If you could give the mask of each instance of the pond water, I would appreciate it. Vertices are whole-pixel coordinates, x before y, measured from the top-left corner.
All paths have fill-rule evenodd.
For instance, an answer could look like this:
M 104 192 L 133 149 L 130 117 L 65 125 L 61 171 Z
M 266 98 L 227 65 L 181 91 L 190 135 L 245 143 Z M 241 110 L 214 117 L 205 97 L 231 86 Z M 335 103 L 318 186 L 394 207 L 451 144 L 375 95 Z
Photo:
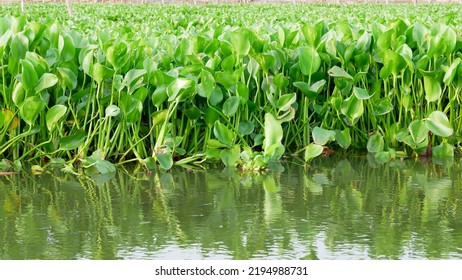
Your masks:
M 441 162 L 410 160 L 379 164 L 364 156 L 342 158 L 318 158 L 307 167 L 287 161 L 279 170 L 260 174 L 246 174 L 230 169 L 191 170 L 179 168 L 167 173 L 146 174 L 142 169 L 119 170 L 110 176 L 76 176 L 57 172 L 37 176 L 24 174 L 0 176 L 0 259 L 455 259 L 462 258 L 462 161 Z

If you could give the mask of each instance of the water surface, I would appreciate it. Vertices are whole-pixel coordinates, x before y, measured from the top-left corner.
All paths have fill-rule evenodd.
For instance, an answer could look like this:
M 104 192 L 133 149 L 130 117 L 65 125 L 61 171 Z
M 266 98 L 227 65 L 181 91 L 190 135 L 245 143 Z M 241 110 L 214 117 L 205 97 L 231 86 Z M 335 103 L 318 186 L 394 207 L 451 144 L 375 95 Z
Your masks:
M 346 159 L 324 158 L 315 160 L 308 167 L 288 162 L 283 164 L 284 168 L 264 174 L 246 174 L 230 169 L 189 170 L 180 168 L 167 173 L 146 174 L 142 169 L 120 170 L 109 176 L 78 176 L 57 172 L 35 176 L 24 173 L 11 176 L 0 176 L 0 259 L 455 259 L 462 258 L 462 193 L 461 162 L 457 160 L 448 162 L 398 161 L 380 165 L 365 157 L 350 157 Z

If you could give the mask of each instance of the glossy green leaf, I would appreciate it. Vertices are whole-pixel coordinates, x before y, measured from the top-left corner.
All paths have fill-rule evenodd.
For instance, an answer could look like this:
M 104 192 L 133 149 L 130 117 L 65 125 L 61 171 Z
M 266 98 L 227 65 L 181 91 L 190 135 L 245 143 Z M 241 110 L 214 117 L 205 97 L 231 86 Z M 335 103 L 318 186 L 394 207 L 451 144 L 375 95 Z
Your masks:
M 306 147 L 304 155 L 304 159 L 306 162 L 322 154 L 323 150 L 323 147 L 324 146 L 313 143 L 311 143 Z
M 296 100 L 296 94 L 294 93 L 290 94 L 285 94 L 280 97 L 277 101 L 276 104 L 277 108 L 281 111 L 285 111 L 289 110 L 292 105 Z
M 275 117 L 270 113 L 266 113 L 265 115 L 264 130 L 264 136 L 263 147 L 264 155 L 270 156 L 271 157 L 274 155 L 270 154 L 270 148 L 272 145 L 279 144 L 281 143 L 283 136 L 283 130 L 281 125 L 279 121 L 275 119 Z
M 17 83 L 13 90 L 12 95 L 12 99 L 15 105 L 18 106 L 23 102 L 26 97 L 26 93 L 22 85 L 22 83 Z
M 38 96 L 34 96 L 28 98 L 20 105 L 19 110 L 22 121 L 23 120 L 30 126 L 34 125 L 36 120 L 41 112 L 45 109 L 46 105 L 44 101 Z
M 107 58 L 109 62 L 113 66 L 115 70 L 118 70 L 125 66 L 125 65 L 129 60 L 130 56 L 128 54 L 129 51 L 128 46 L 125 42 L 119 42 L 114 45 L 110 46 L 107 50 Z
M 300 69 L 303 74 L 304 75 L 309 76 L 316 72 L 320 68 L 321 62 L 320 56 L 319 55 L 313 47 L 303 46 L 299 48 L 299 65 Z
M 442 91 L 440 82 L 435 78 L 431 76 L 424 76 L 424 81 L 425 97 L 428 102 L 433 102 L 439 100 L 441 97 Z
M 427 128 L 434 134 L 438 136 L 444 137 L 448 137 L 451 136 L 454 132 L 452 125 L 448 119 L 447 115 L 440 111 L 435 111 L 430 114 L 425 123 Z
M 201 111 L 195 106 L 194 105 L 188 108 L 184 111 L 189 120 L 195 120 L 199 119 L 201 115 Z
M 156 154 L 156 158 L 159 164 L 162 169 L 167 170 L 171 169 L 173 165 L 173 160 L 171 152 L 166 151 L 162 151 L 162 153 Z
M 155 107 L 159 108 L 168 98 L 167 91 L 167 86 L 165 85 L 163 85 L 156 88 L 151 97 L 152 102 Z
M 245 84 L 246 83 L 240 82 L 238 82 L 236 86 L 236 92 L 237 94 L 240 98 L 240 104 L 244 105 L 249 99 L 249 90 Z
M 444 83 L 449 87 L 454 79 L 454 78 L 458 71 L 458 67 L 461 61 L 461 59 L 460 58 L 456 58 L 445 73 L 443 80 Z
M 448 143 L 441 143 L 441 144 L 432 148 L 432 153 L 433 157 L 440 158 L 450 158 L 454 157 L 454 146 Z
M 339 130 L 335 130 L 335 139 L 338 144 L 341 148 L 346 149 L 351 145 L 351 139 L 350 130 L 348 127 L 341 131 Z
M 335 131 L 329 130 L 324 129 L 316 126 L 313 130 L 312 133 L 313 140 L 316 144 L 320 145 L 324 145 L 329 142 L 332 141 L 336 140 L 335 139 L 336 134 Z
M 341 78 L 353 81 L 353 77 L 347 72 L 343 69 L 337 66 L 333 66 L 329 71 L 328 69 L 328 74 L 333 77 L 337 78 Z
M 74 134 L 67 136 L 63 137 L 59 140 L 60 146 L 60 150 L 72 150 L 76 149 L 80 147 L 84 144 L 85 141 L 87 136 L 84 130 L 79 130 L 74 133 Z
M 368 152 L 373 153 L 375 153 L 382 152 L 384 148 L 384 141 L 383 136 L 379 133 L 374 133 L 369 139 L 367 143 L 367 148 Z
M 214 77 L 216 82 L 219 83 L 225 87 L 225 89 L 229 90 L 235 83 L 235 81 L 233 75 L 227 72 L 216 72 Z
M 64 62 L 68 62 L 74 59 L 76 50 L 73 39 L 68 35 L 67 34 L 63 36 L 61 35 L 59 36 L 59 40 L 58 49 L 60 53 L 60 61 Z
M 132 69 L 126 73 L 124 77 L 125 82 L 126 84 L 129 88 L 131 87 L 141 78 L 147 73 L 147 71 L 143 69 Z
M 169 97 L 168 101 L 172 101 L 175 99 L 180 97 L 179 93 L 193 86 L 193 82 L 191 79 L 179 78 L 175 80 L 167 87 L 167 94 Z
M 352 96 L 346 99 L 342 102 L 341 108 L 341 112 L 351 120 L 349 121 L 355 122 L 358 118 L 362 116 L 364 112 L 364 109 L 363 100 L 357 99 L 353 94 Z
M 234 147 L 230 149 L 226 149 L 222 150 L 220 154 L 220 158 L 225 166 L 234 167 L 239 163 L 240 157 L 240 149 L 238 145 L 235 145 Z
M 353 90 L 354 95 L 359 99 L 363 100 L 367 100 L 367 99 L 371 98 L 371 95 L 369 95 L 368 91 L 365 89 L 357 87 L 354 87 Z
M 85 168 L 94 167 L 98 170 L 99 173 L 104 174 L 108 174 L 116 172 L 116 168 L 115 165 L 104 159 L 104 155 L 102 151 L 98 150 L 97 150 L 89 157 L 85 158 L 81 160 Z
M 30 61 L 26 60 L 21 60 L 22 68 L 22 77 L 21 75 L 23 88 L 27 91 L 29 91 L 35 88 L 38 82 L 38 76 L 34 67 Z
M 205 109 L 204 115 L 203 117 L 208 127 L 212 127 L 219 118 L 220 117 L 219 113 L 215 110 L 209 107 Z
M 246 120 L 239 123 L 238 132 L 243 136 L 251 134 L 254 131 L 255 127 L 254 123 L 252 121 Z
M 225 145 L 229 147 L 231 147 L 233 143 L 233 141 L 234 135 L 232 131 L 225 126 L 225 125 L 218 121 L 216 121 L 214 125 L 213 133 L 218 140 L 219 141 Z
M 164 123 L 168 116 L 168 109 L 164 109 L 164 110 L 154 112 L 152 115 L 153 121 L 153 126 L 155 126 Z
M 230 96 L 223 104 L 223 109 L 222 107 L 223 114 L 229 117 L 234 116 L 239 108 L 240 98 L 236 96 Z
M 71 90 L 75 89 L 77 86 L 77 78 L 76 74 L 70 69 L 57 67 L 58 73 L 58 78 L 64 86 Z
M 390 100 L 386 98 L 381 98 L 383 99 L 380 99 L 374 103 L 373 108 L 373 114 L 376 115 L 384 115 L 392 111 L 393 111 L 394 108 Z
M 412 139 L 415 144 L 419 144 L 426 140 L 428 136 L 428 129 L 424 121 L 420 120 L 416 120 L 412 122 L 411 122 L 408 128 L 410 135 Z
M 249 32 L 252 32 L 244 28 L 241 28 L 231 33 L 231 42 L 238 56 L 242 57 L 248 54 L 250 50 Z
M 55 85 L 58 81 L 58 80 L 57 76 L 51 73 L 44 73 L 40 78 L 36 87 L 35 88 L 35 92 L 39 93 L 40 92 Z
M 92 78 L 99 84 L 101 84 L 104 80 L 109 78 L 112 77 L 113 73 L 113 70 L 97 62 L 93 66 Z
M 11 51 L 12 57 L 16 60 L 14 61 L 19 61 L 24 58 L 29 48 L 29 41 L 27 37 L 22 33 L 18 33 L 12 36 L 11 47 Z
M 105 116 L 108 117 L 114 117 L 120 114 L 121 111 L 119 107 L 113 104 L 110 104 L 105 110 Z
M 67 107 L 63 105 L 55 105 L 49 109 L 46 114 L 46 124 L 49 131 L 53 131 L 54 127 L 67 112 Z

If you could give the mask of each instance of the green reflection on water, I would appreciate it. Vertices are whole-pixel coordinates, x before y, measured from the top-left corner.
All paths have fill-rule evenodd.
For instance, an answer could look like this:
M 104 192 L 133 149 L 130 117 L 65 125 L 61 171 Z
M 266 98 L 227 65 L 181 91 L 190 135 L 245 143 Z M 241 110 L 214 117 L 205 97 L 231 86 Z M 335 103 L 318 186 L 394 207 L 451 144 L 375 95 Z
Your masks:
M 115 175 L 86 178 L 65 174 L 0 176 L 0 259 L 278 259 L 445 259 L 462 257 L 461 162 L 439 163 L 406 161 L 380 165 L 365 157 L 352 157 L 347 160 L 319 159 L 307 167 L 286 163 L 284 172 L 271 172 L 267 174 L 242 174 L 232 169 L 200 171 L 175 169 L 170 173 L 149 175 L 135 170 L 127 172 L 120 170 Z

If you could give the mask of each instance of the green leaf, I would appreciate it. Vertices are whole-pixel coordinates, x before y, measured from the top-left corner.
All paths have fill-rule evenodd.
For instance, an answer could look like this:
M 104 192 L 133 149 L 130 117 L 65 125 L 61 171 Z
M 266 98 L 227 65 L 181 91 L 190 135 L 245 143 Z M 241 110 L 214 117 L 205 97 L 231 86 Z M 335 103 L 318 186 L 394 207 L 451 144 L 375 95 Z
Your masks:
M 433 102 L 439 100 L 441 97 L 442 91 L 440 82 L 434 77 L 432 76 L 424 76 L 424 81 L 425 97 L 428 102 Z
M 292 105 L 296 100 L 296 94 L 294 93 L 290 94 L 285 94 L 280 97 L 277 101 L 276 104 L 277 108 L 281 111 L 285 111 L 289 110 Z
M 60 53 L 60 60 L 63 62 L 67 62 L 72 60 L 75 56 L 75 47 L 73 39 L 68 35 L 61 36 L 60 34 L 58 49 Z
M 75 134 L 67 136 L 61 138 L 59 142 L 60 144 L 60 150 L 73 150 L 80 147 L 85 141 L 85 140 L 87 136 L 84 130 L 78 130 Z
M 354 95 L 359 99 L 362 100 L 366 100 L 372 97 L 373 96 L 369 95 L 368 91 L 365 89 L 357 87 L 354 87 L 353 90 Z
M 233 132 L 220 122 L 218 121 L 216 121 L 214 125 L 214 127 L 213 131 L 215 136 L 220 142 L 229 147 L 231 147 L 233 143 L 233 140 L 234 136 Z
M 225 165 L 225 166 L 234 167 L 239 163 L 240 155 L 240 147 L 237 145 L 236 145 L 231 149 L 225 149 L 220 152 L 220 158 Z
M 119 107 L 113 104 L 110 104 L 105 110 L 105 116 L 108 117 L 114 117 L 120 114 L 121 111 Z
M 240 104 L 244 105 L 249 99 L 249 90 L 246 85 L 246 84 L 240 81 L 239 81 L 236 86 L 236 92 L 237 94 L 240 98 Z
M 350 121 L 354 123 L 359 117 L 361 117 L 364 112 L 363 100 L 358 99 L 353 95 L 343 101 L 341 107 L 341 112 L 350 119 Z
M 350 130 L 348 127 L 343 130 L 344 131 L 336 130 L 335 131 L 335 139 L 341 148 L 346 149 L 351 145 L 351 141 Z
M 234 116 L 238 109 L 239 108 L 240 98 L 236 96 L 231 96 L 224 102 L 222 110 L 225 115 L 229 117 Z
M 432 148 L 432 153 L 433 157 L 442 158 L 446 158 L 450 157 L 450 158 L 454 157 L 454 146 L 448 143 L 441 143 L 441 144 Z
M 67 111 L 67 107 L 63 105 L 55 105 L 47 111 L 46 116 L 46 124 L 49 131 L 52 131 L 54 127 L 59 120 L 65 115 Z
M 93 69 L 92 78 L 99 84 L 100 84 L 106 79 L 110 78 L 113 74 L 114 71 L 103 65 L 97 62 L 93 65 Z
M 380 133 L 376 132 L 370 137 L 367 144 L 367 148 L 368 152 L 373 153 L 378 153 L 383 151 L 384 147 L 384 141 L 383 137 Z
M 11 42 L 11 54 L 15 61 L 19 61 L 25 57 L 25 55 L 29 48 L 29 41 L 27 37 L 21 32 L 14 35 L 13 36 Z
M 445 73 L 443 80 L 444 83 L 448 86 L 450 86 L 457 72 L 459 64 L 460 64 L 461 60 L 460 58 L 456 58 L 454 61 Z
M 133 87 L 133 86 L 143 75 L 147 73 L 148 72 L 144 69 L 131 69 L 125 74 L 124 79 L 126 84 L 129 88 Z
M 264 136 L 263 147 L 264 155 L 267 155 L 271 157 L 273 156 L 270 152 L 270 148 L 272 145 L 279 144 L 281 143 L 283 136 L 283 130 L 280 122 L 277 120 L 275 118 L 271 113 L 266 113 L 265 115 L 264 130 Z
M 58 73 L 58 77 L 62 84 L 64 84 L 68 89 L 72 90 L 76 88 L 77 86 L 77 78 L 76 74 L 70 69 L 57 67 Z
M 113 66 L 115 70 L 119 70 L 120 69 L 128 62 L 130 57 L 128 54 L 129 50 L 127 44 L 124 42 L 119 42 L 114 45 L 109 47 L 107 51 L 106 57 L 109 62 Z
M 411 122 L 408 128 L 410 134 L 412 139 L 415 144 L 419 144 L 426 140 L 428 136 L 428 129 L 426 126 L 424 121 L 420 120 L 416 120 Z
M 325 80 L 321 80 L 317 82 L 311 85 L 311 86 L 307 83 L 299 81 L 298 82 L 294 82 L 293 85 L 300 90 L 303 94 L 309 98 L 316 98 L 316 97 L 322 90 L 326 82 Z
M 215 106 L 219 104 L 223 99 L 223 93 L 220 87 L 215 87 L 212 94 L 209 99 L 209 101 L 210 105 Z
M 452 125 L 449 121 L 447 115 L 440 111 L 435 111 L 430 114 L 430 115 L 426 120 L 425 124 L 428 129 L 434 134 L 438 136 L 444 137 L 448 137 L 452 135 L 454 131 Z
M 164 102 L 168 99 L 167 90 L 167 86 L 165 85 L 160 85 L 162 86 L 157 87 L 151 96 L 153 105 L 159 108 L 162 104 Z
M 17 83 L 13 90 L 12 95 L 12 99 L 15 105 L 18 106 L 23 102 L 26 96 L 26 93 L 22 85 L 22 83 Z
M 198 94 L 203 97 L 209 99 L 213 93 L 216 86 L 215 80 L 213 76 L 210 72 L 206 70 L 202 70 L 201 74 L 200 75 L 201 82 L 198 86 Z
M 309 46 L 303 46 L 299 48 L 299 66 L 301 71 L 303 75 L 310 76 L 314 73 L 319 69 L 321 64 L 321 60 L 319 55 L 313 47 Z
M 101 150 L 97 150 L 89 157 L 85 158 L 81 160 L 85 168 L 94 167 L 102 174 L 107 174 L 116 172 L 116 168 L 115 165 L 104 159 L 104 155 L 102 151 Z
M 184 111 L 186 116 L 191 120 L 196 120 L 200 118 L 201 114 L 201 112 L 196 106 L 192 105 L 192 106 L 188 108 Z
M 168 101 L 172 101 L 174 100 L 180 96 L 179 93 L 189 88 L 193 85 L 193 81 L 191 79 L 181 78 L 176 78 L 167 88 L 167 94 L 169 97 Z
M 26 99 L 20 106 L 20 115 L 23 120 L 29 125 L 32 126 L 39 115 L 45 108 L 46 106 L 45 102 L 38 96 L 34 96 Z
M 251 134 L 254 130 L 255 126 L 253 122 L 248 120 L 246 120 L 239 123 L 238 132 L 243 136 Z
M 323 150 L 323 147 L 324 146 L 312 143 L 306 147 L 304 156 L 305 162 L 306 162 L 322 154 Z
M 212 127 L 219 118 L 220 116 L 218 112 L 212 108 L 211 109 L 210 107 L 205 109 L 205 112 L 203 117 L 208 127 Z
M 165 121 L 168 116 L 168 109 L 164 109 L 164 110 L 154 112 L 152 115 L 153 121 L 153 126 L 155 126 L 165 122 Z
M 336 134 L 335 131 L 329 130 L 324 129 L 316 126 L 313 130 L 312 132 L 313 140 L 316 144 L 320 145 L 324 145 L 329 142 L 332 141 L 336 140 L 335 139 Z
M 329 71 L 328 69 L 328 74 L 333 77 L 346 79 L 349 80 L 353 81 L 354 80 L 352 76 L 349 73 L 337 66 L 333 66 Z
M 160 167 L 165 170 L 168 170 L 172 168 L 173 164 L 173 160 L 171 152 L 166 151 L 162 151 L 162 153 L 156 154 L 156 158 L 159 163 Z
M 385 98 L 381 98 L 383 99 L 380 99 L 373 104 L 373 114 L 376 115 L 383 115 L 388 113 L 392 111 L 394 107 L 393 106 L 389 99 Z
M 22 68 L 22 80 L 23 88 L 27 91 L 29 91 L 35 88 L 38 82 L 38 76 L 34 67 L 30 61 L 26 60 L 21 60 Z
M 238 55 L 238 56 L 242 57 L 248 54 L 250 50 L 250 46 L 249 35 L 250 31 L 249 30 L 244 28 L 241 28 L 231 33 L 231 42 L 233 46 L 234 49 Z
M 58 80 L 57 76 L 51 73 L 44 73 L 40 78 L 36 87 L 35 88 L 35 92 L 39 93 L 45 89 L 49 88 L 55 85 L 58 81 Z
M 235 85 L 235 83 L 234 76 L 231 74 L 227 72 L 216 72 L 214 77 L 216 82 L 217 82 L 225 87 L 225 89 L 230 90 L 233 85 Z

